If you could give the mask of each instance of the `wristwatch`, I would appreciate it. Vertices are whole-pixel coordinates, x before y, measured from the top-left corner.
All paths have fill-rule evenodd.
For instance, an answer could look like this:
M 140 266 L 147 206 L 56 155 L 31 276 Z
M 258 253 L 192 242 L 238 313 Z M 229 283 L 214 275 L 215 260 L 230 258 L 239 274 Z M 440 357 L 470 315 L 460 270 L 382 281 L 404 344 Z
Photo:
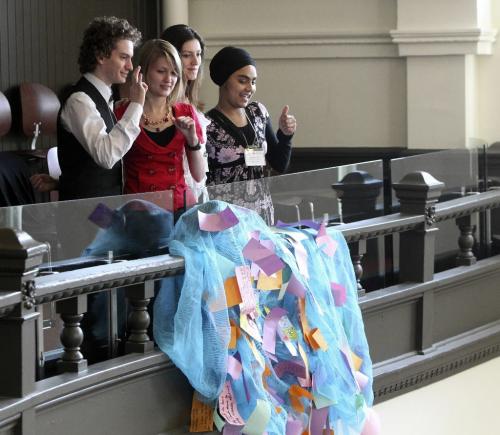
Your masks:
M 201 149 L 201 146 L 199 140 L 197 144 L 198 145 L 192 146 L 190 146 L 186 141 L 186 148 L 190 150 L 191 151 L 197 151 Z

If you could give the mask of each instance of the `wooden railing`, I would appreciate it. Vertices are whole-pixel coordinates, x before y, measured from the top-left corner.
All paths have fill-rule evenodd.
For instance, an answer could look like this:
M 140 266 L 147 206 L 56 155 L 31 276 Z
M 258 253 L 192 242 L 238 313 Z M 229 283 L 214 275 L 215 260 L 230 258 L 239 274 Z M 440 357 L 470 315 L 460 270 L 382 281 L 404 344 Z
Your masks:
M 32 240 L 27 234 L 8 229 L 0 229 L 0 434 L 31 433 L 38 426 L 37 433 L 70 433 L 52 429 L 51 422 L 63 411 L 80 415 L 82 407 L 94 406 L 99 414 L 99 404 L 90 405 L 84 399 L 90 395 L 123 400 L 123 390 L 132 395 L 125 400 L 135 404 L 136 414 L 128 416 L 143 424 L 144 433 L 156 433 L 157 427 L 171 430 L 185 423 L 187 415 L 183 410 L 189 406 L 189 387 L 167 358 L 155 349 L 147 331 L 150 319 L 146 309 L 153 295 L 153 281 L 184 272 L 183 259 L 166 255 L 127 261 L 45 276 L 37 276 L 45 246 Z M 478 261 L 474 254 L 474 214 L 500 207 L 500 190 L 493 190 L 437 204 L 443 184 L 424 173 L 413 173 L 394 185 L 401 207 L 400 213 L 337 226 L 349 243 L 359 287 L 360 301 L 375 367 L 375 393 L 379 401 L 500 354 L 500 297 L 495 288 L 500 277 L 500 258 L 493 257 Z M 79 324 L 85 314 L 87 294 L 114 289 L 124 286 L 131 310 L 128 325 L 130 331 L 125 348 L 126 355 L 106 362 L 88 366 L 79 348 L 84 336 Z M 398 233 L 400 237 L 399 281 L 396 285 L 364 294 L 362 286 L 362 260 L 367 240 Z M 64 323 L 60 341 L 64 350 L 59 365 L 61 375 L 36 380 L 36 306 L 53 302 Z M 457 268 L 434 274 L 434 241 L 438 222 L 455 219 L 460 231 L 457 252 Z M 138 392 L 130 388 L 132 381 L 138 385 L 139 393 L 148 394 L 153 390 L 167 400 L 173 395 L 180 398 L 167 414 L 155 422 L 148 420 L 146 408 L 136 402 Z M 118 419 L 120 410 L 105 412 L 94 421 L 88 421 L 87 432 L 107 419 Z M 119 423 L 121 433 L 134 433 L 134 426 L 127 421 Z M 160 400 L 156 405 L 159 411 L 168 405 Z M 85 431 L 75 426 L 71 433 L 79 434 Z M 82 401 L 72 412 L 75 397 Z M 470 313 L 463 311 L 465 303 Z

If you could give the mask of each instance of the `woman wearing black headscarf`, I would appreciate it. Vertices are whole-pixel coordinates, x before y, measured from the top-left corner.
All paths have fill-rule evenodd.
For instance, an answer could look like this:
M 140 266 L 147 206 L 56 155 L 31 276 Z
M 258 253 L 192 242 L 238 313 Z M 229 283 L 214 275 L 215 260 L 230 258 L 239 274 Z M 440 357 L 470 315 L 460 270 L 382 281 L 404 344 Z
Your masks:
M 207 147 L 209 165 L 208 184 L 212 185 L 248 181 L 243 185 L 226 186 L 216 189 L 215 196 L 232 203 L 256 210 L 269 224 L 273 223 L 273 210 L 271 198 L 264 180 L 264 169 L 267 165 L 281 173 L 287 170 L 291 153 L 291 140 L 296 128 L 296 119 L 288 113 L 288 106 L 284 107 L 279 119 L 279 128 L 276 135 L 273 130 L 268 111 L 260 102 L 249 102 L 256 90 L 257 71 L 255 61 L 246 50 L 235 47 L 224 47 L 213 58 L 210 64 L 210 75 L 215 84 L 219 85 L 219 98 L 217 106 L 208 112 L 207 116 L 212 122 L 207 128 Z

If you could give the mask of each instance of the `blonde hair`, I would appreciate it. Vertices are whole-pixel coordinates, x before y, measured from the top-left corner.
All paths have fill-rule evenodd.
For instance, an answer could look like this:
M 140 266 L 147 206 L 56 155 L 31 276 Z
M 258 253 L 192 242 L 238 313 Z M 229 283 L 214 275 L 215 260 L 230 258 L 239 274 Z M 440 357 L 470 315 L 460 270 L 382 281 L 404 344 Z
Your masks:
M 150 67 L 153 62 L 162 57 L 166 58 L 172 68 L 178 74 L 178 79 L 171 93 L 168 98 L 169 103 L 175 103 L 183 100 L 184 90 L 182 76 L 182 64 L 178 53 L 175 47 L 168 42 L 160 39 L 153 39 L 147 41 L 141 48 L 138 62 L 141 67 L 141 71 L 144 78 L 146 78 Z

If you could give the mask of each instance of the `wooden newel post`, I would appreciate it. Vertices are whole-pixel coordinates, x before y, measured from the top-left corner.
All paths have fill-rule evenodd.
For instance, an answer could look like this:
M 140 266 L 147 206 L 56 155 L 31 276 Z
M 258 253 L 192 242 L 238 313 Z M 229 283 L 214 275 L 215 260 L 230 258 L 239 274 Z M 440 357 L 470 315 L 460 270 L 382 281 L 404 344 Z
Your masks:
M 375 178 L 365 171 L 353 171 L 345 176 L 340 182 L 332 184 L 332 187 L 335 191 L 342 205 L 343 221 L 348 222 L 365 219 L 372 218 L 380 214 L 377 210 L 376 205 L 376 198 L 380 195 L 383 185 L 383 181 Z
M 43 255 L 47 250 L 47 246 L 32 239 L 27 233 L 9 228 L 1 228 L 0 233 L 0 299 L 18 293 L 21 301 L 10 311 L 0 319 L 0 396 L 22 397 L 34 391 L 37 355 L 36 354 L 36 320 L 40 314 L 35 311 L 36 298 L 36 291 L 34 279 L 38 272 L 38 267 L 42 263 Z
M 343 221 L 347 223 L 359 220 L 372 218 L 381 214 L 381 210 L 377 210 L 377 199 L 381 193 L 383 186 L 383 181 L 374 177 L 366 171 L 353 171 L 343 177 L 340 182 L 332 184 L 332 188 L 334 189 L 341 204 Z M 383 236 L 369 240 L 363 240 L 353 243 L 349 243 L 350 252 L 357 281 L 358 291 L 358 296 L 362 296 L 366 293 L 361 283 L 362 276 L 368 281 L 374 278 L 383 278 L 385 273 L 384 268 L 380 268 L 379 256 L 385 257 L 384 239 Z M 365 265 L 367 267 L 363 267 L 363 260 Z
M 434 226 L 435 222 L 435 210 L 434 205 L 440 197 L 445 184 L 437 180 L 431 175 L 422 171 L 416 171 L 405 176 L 397 183 L 393 183 L 393 187 L 400 202 L 400 214 L 424 214 L 425 222 L 415 230 L 411 230 L 400 234 L 400 282 L 425 282 L 433 279 L 435 250 L 435 238 L 438 228 Z
M 125 346 L 125 352 L 128 353 L 134 352 L 145 353 L 153 349 L 154 345 L 147 332 L 150 322 L 150 317 L 147 310 L 150 299 L 154 297 L 154 281 L 147 281 L 142 284 L 133 285 L 125 288 L 126 295 L 131 306 L 131 311 L 128 318 L 129 334 Z

